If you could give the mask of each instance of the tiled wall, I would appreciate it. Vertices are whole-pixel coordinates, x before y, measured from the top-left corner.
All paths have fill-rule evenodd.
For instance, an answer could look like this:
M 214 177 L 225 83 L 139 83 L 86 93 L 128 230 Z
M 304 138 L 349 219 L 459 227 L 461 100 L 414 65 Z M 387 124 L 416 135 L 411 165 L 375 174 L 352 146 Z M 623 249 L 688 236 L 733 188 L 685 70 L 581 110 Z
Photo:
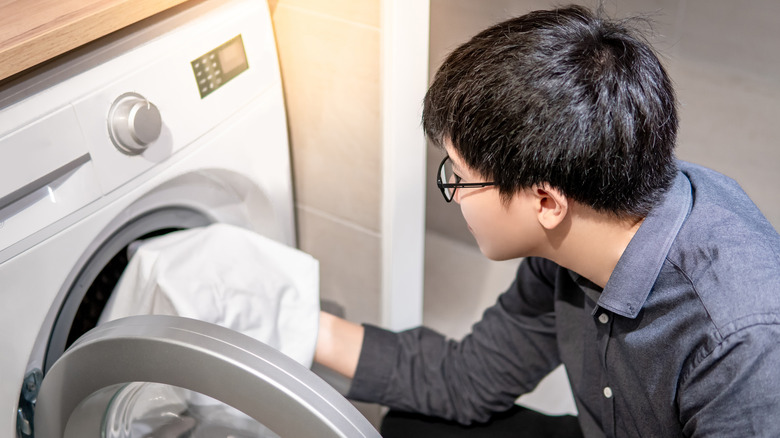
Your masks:
M 681 126 L 679 136 L 678 157 L 722 171 L 739 182 L 776 228 L 780 229 L 780 133 L 776 128 L 780 103 L 780 2 L 769 0 L 734 1 L 730 0 L 612 0 L 604 2 L 607 12 L 616 17 L 644 14 L 655 22 L 652 40 L 675 83 L 680 103 Z M 561 2 L 541 0 L 431 0 L 431 75 L 447 53 L 480 30 L 498 21 L 536 9 L 553 7 Z M 473 242 L 456 207 L 444 204 L 432 187 L 428 192 L 427 225 L 429 229 L 462 241 Z M 430 149 L 428 163 L 430 176 L 434 173 L 442 152 Z M 594 6 L 596 1 L 574 2 Z
M 321 272 L 321 297 L 343 304 L 348 318 L 356 321 L 378 323 L 380 318 L 381 249 L 381 204 L 382 158 L 380 112 L 380 0 L 270 0 L 269 4 L 274 22 L 287 106 L 293 165 L 299 247 L 319 259 Z

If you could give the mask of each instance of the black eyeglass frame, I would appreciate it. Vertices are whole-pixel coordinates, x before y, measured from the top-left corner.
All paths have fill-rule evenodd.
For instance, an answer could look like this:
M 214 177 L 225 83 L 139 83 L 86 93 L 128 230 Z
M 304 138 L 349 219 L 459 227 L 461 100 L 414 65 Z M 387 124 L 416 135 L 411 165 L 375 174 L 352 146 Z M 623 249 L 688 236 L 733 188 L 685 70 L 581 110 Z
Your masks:
M 454 197 L 456 190 L 452 190 L 451 195 L 447 195 L 447 189 L 468 188 L 477 188 L 498 185 L 494 182 L 460 183 L 461 177 L 453 173 L 456 179 L 456 183 L 444 183 L 442 180 L 442 171 L 446 162 L 451 157 L 445 156 L 438 167 L 437 176 L 437 185 L 441 192 L 446 202 L 451 202 Z

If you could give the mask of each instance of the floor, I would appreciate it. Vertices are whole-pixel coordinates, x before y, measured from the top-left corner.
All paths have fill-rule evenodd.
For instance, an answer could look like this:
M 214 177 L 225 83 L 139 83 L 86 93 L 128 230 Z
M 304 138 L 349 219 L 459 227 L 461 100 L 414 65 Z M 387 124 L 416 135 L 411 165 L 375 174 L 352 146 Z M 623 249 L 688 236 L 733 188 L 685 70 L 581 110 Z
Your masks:
M 426 236 L 426 242 L 423 321 L 425 325 L 455 339 L 459 339 L 469 332 L 471 325 L 479 320 L 483 311 L 495 302 L 496 298 L 511 284 L 519 260 L 499 262 L 491 261 L 483 256 L 476 245 L 470 245 L 429 231 Z M 552 415 L 576 414 L 576 409 L 563 367 L 559 367 L 540 383 L 535 391 L 518 399 L 518 404 Z

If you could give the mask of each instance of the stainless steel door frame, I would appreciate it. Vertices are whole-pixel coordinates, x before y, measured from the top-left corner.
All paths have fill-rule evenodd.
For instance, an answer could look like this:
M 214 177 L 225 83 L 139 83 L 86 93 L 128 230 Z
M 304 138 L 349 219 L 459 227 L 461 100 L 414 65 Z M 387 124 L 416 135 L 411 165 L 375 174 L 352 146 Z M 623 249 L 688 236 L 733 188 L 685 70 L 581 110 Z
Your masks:
M 124 318 L 98 326 L 77 340 L 46 374 L 38 396 L 34 427 L 35 437 L 63 437 L 68 423 L 81 402 L 97 391 L 110 386 L 134 381 L 163 383 L 188 389 L 210 396 L 242 411 L 281 436 L 312 437 L 379 437 L 378 432 L 343 396 L 309 370 L 278 351 L 254 339 L 229 329 L 201 321 L 179 317 L 155 315 L 146 315 Z

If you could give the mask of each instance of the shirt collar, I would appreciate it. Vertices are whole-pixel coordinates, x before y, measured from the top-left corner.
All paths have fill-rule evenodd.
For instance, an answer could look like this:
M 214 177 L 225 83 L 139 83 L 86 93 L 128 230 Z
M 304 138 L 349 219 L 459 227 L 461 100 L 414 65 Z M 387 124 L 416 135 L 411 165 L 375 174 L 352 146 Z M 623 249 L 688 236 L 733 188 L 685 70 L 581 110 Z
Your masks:
M 651 210 L 624 251 L 608 281 L 598 301 L 599 306 L 625 317 L 635 318 L 644 304 L 659 274 L 668 253 L 676 237 L 690 210 L 692 203 L 691 183 L 682 172 L 678 172 L 672 186 L 664 196 L 662 202 Z

